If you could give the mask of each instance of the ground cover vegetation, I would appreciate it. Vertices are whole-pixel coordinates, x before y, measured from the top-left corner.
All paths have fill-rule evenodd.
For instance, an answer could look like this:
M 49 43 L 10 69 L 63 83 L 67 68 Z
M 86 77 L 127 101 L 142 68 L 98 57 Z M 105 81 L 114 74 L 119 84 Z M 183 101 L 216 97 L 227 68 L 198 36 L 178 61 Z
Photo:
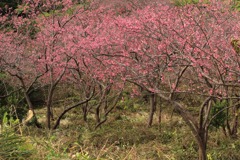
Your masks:
M 239 116 L 240 100 L 239 96 L 240 78 L 240 28 L 239 1 L 146 1 L 142 0 L 122 1 L 112 1 L 32 0 L 22 0 L 14 3 L 7 1 L 1 6 L 0 29 L 0 112 L 1 116 L 0 141 L 0 159 L 197 159 L 201 160 L 212 159 L 240 159 L 238 152 L 240 148 L 239 133 Z M 14 4 L 11 8 L 5 3 Z

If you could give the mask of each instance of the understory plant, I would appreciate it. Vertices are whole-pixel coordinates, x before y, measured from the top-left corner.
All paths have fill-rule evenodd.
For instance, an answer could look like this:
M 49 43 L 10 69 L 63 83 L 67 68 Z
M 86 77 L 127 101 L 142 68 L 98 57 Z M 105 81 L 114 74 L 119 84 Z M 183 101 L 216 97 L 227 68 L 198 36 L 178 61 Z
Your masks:
M 20 135 L 16 133 L 17 129 L 19 126 L 19 121 L 18 119 L 14 120 L 13 117 L 9 116 L 8 113 L 5 113 L 3 117 L 2 124 L 0 130 L 0 158 L 1 160 L 5 160 L 16 159 L 14 160 L 23 159 L 27 159 L 32 153 L 32 146 L 28 143 L 27 143 L 25 138 Z

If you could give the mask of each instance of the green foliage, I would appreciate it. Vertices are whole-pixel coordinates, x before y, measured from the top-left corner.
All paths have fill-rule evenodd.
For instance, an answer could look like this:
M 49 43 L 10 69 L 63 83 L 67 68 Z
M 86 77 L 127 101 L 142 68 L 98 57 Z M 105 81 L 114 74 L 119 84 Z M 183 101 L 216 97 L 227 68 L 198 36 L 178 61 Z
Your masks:
M 7 83 L 4 82 L 0 80 L 0 95 L 1 95 L 5 98 L 0 98 L 0 121 L 1 123 L 4 113 L 6 112 L 10 115 L 15 119 L 19 119 L 21 120 L 25 117 L 28 110 L 28 109 L 23 93 Z M 0 79 L 3 78 L 4 78 L 8 75 L 2 74 L 0 72 Z M 5 95 L 9 95 L 5 97 L 4 97 Z M 30 97 L 31 99 L 33 98 L 31 97 Z
M 217 101 L 213 103 L 212 108 L 210 113 L 211 117 L 214 117 L 212 121 L 211 120 L 211 125 L 217 128 L 218 128 L 224 125 L 225 120 L 226 122 L 227 116 L 225 108 L 228 106 L 228 102 L 225 100 L 217 100 Z
M 15 119 L 6 112 L 5 112 L 3 116 L 2 123 L 2 132 L 7 132 L 9 131 L 14 132 L 14 127 L 19 124 L 19 119 Z
M 21 94 L 22 93 L 16 92 L 12 94 L 4 99 L 1 99 L 0 102 L 0 121 L 1 123 L 3 116 L 4 118 L 4 113 L 7 112 L 12 118 L 16 120 L 16 119 L 20 119 L 20 120 L 24 118 L 26 114 L 27 110 L 27 106 L 23 103 L 22 102 L 23 98 Z M 22 104 L 19 103 L 21 102 Z
M 28 159 L 32 152 L 32 148 L 30 144 L 26 143 L 26 140 L 22 137 L 16 134 L 15 131 L 16 126 L 20 125 L 19 124 L 19 120 L 14 120 L 14 118 L 5 113 L 3 117 L 2 123 L 2 127 L 0 131 L 0 159 L 10 160 L 11 159 L 17 160 L 20 159 Z
M 17 8 L 18 2 L 21 2 L 21 0 L 1 0 L 0 4 L 0 8 L 4 8 L 7 4 L 8 7 L 14 8 L 13 9 Z
M 27 150 L 27 148 L 25 144 L 25 140 L 21 137 L 17 135 L 13 134 L 5 133 L 0 135 L 0 159 L 6 159 L 4 160 L 13 159 L 17 160 L 20 159 L 25 159 L 31 155 L 31 150 Z
M 170 143 L 173 139 L 173 137 L 177 134 L 175 132 L 163 131 L 161 135 L 160 136 L 161 138 L 160 139 L 162 143 L 167 144 L 165 143 Z
M 2 122 L 3 121 L 4 113 L 9 111 L 9 108 L 6 106 L 0 106 L 0 122 Z
M 70 154 L 68 152 L 69 145 L 72 141 L 72 139 L 73 135 L 69 135 L 73 133 L 74 132 L 69 133 L 61 130 L 53 131 L 40 130 L 35 128 L 30 127 L 31 129 L 31 137 L 32 142 L 38 151 L 37 154 L 34 155 L 30 158 L 33 159 L 55 160 L 68 159 L 69 159 Z M 62 132 L 61 133 L 61 134 L 58 133 Z
M 76 118 L 76 114 L 69 114 L 66 118 L 71 120 L 66 129 L 61 128 L 54 131 L 48 131 L 41 129 L 40 130 L 31 126 L 27 128 L 31 131 L 29 137 L 34 137 L 36 140 L 31 141 L 38 152 L 30 157 L 29 160 L 34 159 L 71 159 L 75 160 L 114 159 L 127 159 L 131 160 L 140 159 L 160 159 L 185 160 L 198 159 L 198 146 L 196 140 L 195 142 L 190 130 L 184 123 L 179 125 L 181 118 L 175 114 L 170 120 L 170 114 L 164 111 L 163 114 L 161 126 L 155 124 L 150 128 L 146 128 L 146 120 L 148 116 L 147 112 L 142 110 L 139 112 L 132 112 L 129 110 L 116 110 L 106 123 L 96 130 L 94 130 L 95 120 L 93 114 L 89 114 L 89 119 L 88 123 L 81 121 L 81 118 Z M 208 145 L 208 157 L 213 160 L 222 159 L 239 159 L 240 141 L 226 138 L 220 130 L 210 130 L 209 135 L 210 137 Z M 40 115 L 39 110 L 35 111 Z M 115 119 L 116 116 L 121 118 Z
M 174 5 L 177 6 L 184 6 L 190 4 L 195 4 L 199 3 L 199 0 L 173 0 Z
M 237 54 L 240 54 L 240 40 L 236 39 L 232 39 L 231 42 L 231 44 L 233 48 Z M 240 12 L 240 0 L 239 0 L 239 3 L 238 6 L 239 4 L 238 9 Z
M 47 154 L 45 159 L 47 160 L 58 159 L 67 158 L 68 157 L 66 153 L 64 154 L 65 153 L 60 153 L 56 152 L 53 148 L 49 147 L 48 148 L 48 152 L 49 150 L 48 154 Z
M 21 98 L 20 94 L 16 93 L 14 94 L 13 94 L 7 97 L 7 104 L 10 105 L 18 105 L 21 99 Z
M 139 98 L 131 97 L 129 92 L 123 92 L 122 98 L 118 103 L 118 108 L 121 108 L 125 110 L 129 110 L 133 112 L 139 111 L 140 108 L 141 110 L 141 106 L 144 106 L 144 102 L 140 99 Z
M 78 152 L 71 157 L 77 160 L 93 160 L 93 157 L 92 159 L 88 153 L 80 153 Z
M 4 96 L 8 94 L 7 93 L 8 88 L 11 88 L 9 86 L 2 81 L 2 78 L 3 80 L 6 76 L 4 73 L 0 72 L 0 96 Z M 0 106 L 6 105 L 6 98 L 0 98 Z
M 16 107 L 13 105 L 9 106 L 0 106 L 0 122 L 2 122 L 5 114 L 8 113 L 8 115 L 6 115 L 10 118 L 11 116 L 11 120 L 14 120 L 23 119 L 27 111 L 24 107 Z
M 238 10 L 236 11 L 240 11 L 240 0 L 234 0 L 233 3 L 232 8 Z
M 211 160 L 236 160 L 240 159 L 239 155 L 240 145 L 240 141 L 237 139 L 224 138 L 219 136 L 219 133 L 216 133 L 216 137 L 213 137 L 217 139 L 218 145 L 213 147 L 212 149 L 209 149 L 208 155 L 208 159 Z
M 180 146 L 176 146 L 174 147 L 172 152 L 173 152 L 176 158 L 176 160 L 183 160 L 198 159 L 197 153 L 196 155 L 197 150 L 196 150 L 194 145 L 195 145 L 193 141 L 190 145 L 191 146 L 187 146 L 185 147 L 183 143 L 183 146 L 179 145 Z

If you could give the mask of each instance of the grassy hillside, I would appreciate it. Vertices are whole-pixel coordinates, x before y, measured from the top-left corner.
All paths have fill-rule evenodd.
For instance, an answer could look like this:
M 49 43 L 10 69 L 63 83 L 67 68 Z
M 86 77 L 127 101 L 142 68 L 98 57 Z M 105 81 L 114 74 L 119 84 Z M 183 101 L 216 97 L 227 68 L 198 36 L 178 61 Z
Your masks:
M 170 110 L 165 110 L 162 114 L 161 124 L 158 123 L 157 115 L 155 115 L 154 123 L 152 127 L 148 128 L 146 123 L 148 118 L 148 114 L 147 109 L 141 109 L 137 112 L 132 110 L 119 108 L 109 116 L 109 121 L 95 131 L 94 126 L 95 121 L 93 115 L 90 115 L 87 123 L 82 120 L 83 118 L 80 113 L 80 110 L 75 110 L 73 111 L 65 117 L 61 124 L 61 128 L 53 131 L 51 131 L 40 129 L 30 126 L 20 127 L 23 135 L 19 136 L 24 140 L 21 151 L 29 152 L 27 155 L 27 159 L 59 160 L 68 159 L 85 160 L 104 159 L 121 160 L 125 159 L 132 160 L 156 160 L 160 159 L 165 160 L 186 160 L 197 159 L 197 152 L 198 148 L 196 143 L 188 128 L 184 123 L 183 120 Z M 208 147 L 208 160 L 222 160 L 229 159 L 236 160 L 240 159 L 238 152 L 240 149 L 240 139 L 232 139 L 225 137 L 221 130 L 217 130 L 212 127 Z M 44 110 L 40 108 L 37 112 L 41 121 L 44 121 Z M 14 129 L 19 132 L 19 125 Z

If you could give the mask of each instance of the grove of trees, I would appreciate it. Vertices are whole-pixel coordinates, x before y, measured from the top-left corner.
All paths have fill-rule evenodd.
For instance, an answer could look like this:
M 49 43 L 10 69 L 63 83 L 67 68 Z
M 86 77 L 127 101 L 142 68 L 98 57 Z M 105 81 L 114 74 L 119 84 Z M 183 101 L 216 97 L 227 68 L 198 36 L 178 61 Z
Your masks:
M 171 5 L 161 2 L 128 1 L 94 2 L 82 4 L 71 0 L 24 0 L 21 5 L 21 15 L 14 11 L 6 11 L 0 18 L 0 65 L 1 83 L 12 87 L 1 87 L 1 100 L 16 92 L 22 93 L 29 110 L 37 117 L 34 104 L 31 97 L 32 93 L 41 90 L 45 92 L 44 106 L 46 107 L 46 127 L 51 130 L 61 127 L 61 118 L 74 108 L 80 107 L 84 116 L 84 121 L 88 121 L 88 114 L 90 110 L 94 112 L 96 121 L 96 129 L 106 121 L 109 113 L 113 112 L 121 98 L 124 88 L 130 88 L 133 95 L 138 95 L 142 92 L 147 92 L 151 101 L 148 126 L 151 126 L 153 116 L 156 110 L 156 98 L 172 107 L 181 116 L 195 138 L 199 149 L 199 160 L 207 160 L 207 147 L 209 126 L 213 124 L 222 129 L 227 137 L 236 138 L 238 133 L 240 100 L 240 17 L 239 13 L 220 1 L 210 1 L 206 3 L 191 4 L 181 7 Z M 79 92 L 77 100 L 68 103 L 60 115 L 56 116 L 52 110 L 52 105 L 58 86 L 64 84 Z M 36 120 L 35 124 L 38 128 L 43 126 Z M 197 99 L 194 103 L 189 99 Z M 66 93 L 70 98 L 72 93 Z M 194 107 L 194 112 L 188 109 Z

